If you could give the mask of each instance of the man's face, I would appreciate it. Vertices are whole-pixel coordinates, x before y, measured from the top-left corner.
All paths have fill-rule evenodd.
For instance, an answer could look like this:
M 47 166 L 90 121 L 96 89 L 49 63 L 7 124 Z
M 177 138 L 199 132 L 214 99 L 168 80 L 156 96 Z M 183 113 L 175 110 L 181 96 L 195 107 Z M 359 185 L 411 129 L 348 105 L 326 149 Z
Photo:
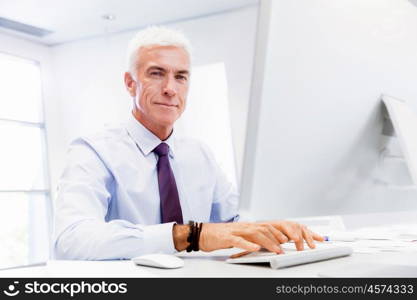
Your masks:
M 189 56 L 183 48 L 172 46 L 152 46 L 145 48 L 141 48 L 138 54 L 136 69 L 134 75 L 135 80 L 129 79 L 129 74 L 125 76 L 125 82 L 131 96 L 135 97 L 135 115 L 146 124 L 156 128 L 161 127 L 172 127 L 174 123 L 181 115 L 185 108 L 187 94 L 188 92 L 190 72 L 190 63 Z

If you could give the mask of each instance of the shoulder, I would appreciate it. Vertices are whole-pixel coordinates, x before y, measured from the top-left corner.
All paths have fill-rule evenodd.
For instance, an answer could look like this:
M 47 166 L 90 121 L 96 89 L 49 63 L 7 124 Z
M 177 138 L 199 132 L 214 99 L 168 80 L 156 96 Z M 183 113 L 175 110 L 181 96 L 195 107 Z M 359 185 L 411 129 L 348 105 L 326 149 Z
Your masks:
M 84 141 L 88 143 L 95 144 L 114 142 L 120 141 L 127 137 L 127 132 L 125 124 L 105 124 L 101 130 L 95 132 L 91 132 L 83 135 L 74 140 L 80 140 Z
M 94 132 L 83 135 L 73 140 L 71 144 L 86 144 L 93 148 L 102 146 L 107 147 L 116 144 L 124 142 L 128 136 L 125 124 L 106 124 L 102 130 Z

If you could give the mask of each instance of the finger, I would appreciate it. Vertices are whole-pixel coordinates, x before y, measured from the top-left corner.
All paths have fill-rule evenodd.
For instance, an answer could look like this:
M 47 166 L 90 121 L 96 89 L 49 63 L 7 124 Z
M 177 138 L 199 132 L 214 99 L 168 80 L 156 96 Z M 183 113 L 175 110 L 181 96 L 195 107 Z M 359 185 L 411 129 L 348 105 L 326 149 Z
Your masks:
M 279 252 L 277 253 L 283 253 L 282 246 L 281 248 L 280 242 L 275 235 L 272 230 L 274 230 L 274 228 L 270 225 L 267 224 L 263 225 L 266 230 L 262 232 L 267 236 L 268 240 L 269 239 L 279 248 Z
M 314 243 L 313 237 L 312 236 L 312 232 L 307 228 L 303 226 L 302 233 L 303 231 L 303 237 L 304 239 L 307 243 L 310 248 L 313 249 L 316 247 Z
M 296 235 L 295 233 L 295 238 L 292 238 L 296 246 L 296 248 L 299 252 L 300 251 L 304 250 L 304 242 L 301 230 L 297 230 Z
M 270 230 L 274 235 L 277 240 L 282 244 L 288 242 L 288 240 L 287 236 L 273 226 L 269 224 L 269 228 Z
M 274 230 L 273 226 L 268 224 L 262 224 L 261 229 L 260 229 L 267 237 L 273 241 L 278 244 L 280 244 L 280 240 L 278 238 L 275 234 L 273 230 Z
M 284 243 L 289 241 L 291 240 L 293 241 L 297 239 L 297 237 L 294 233 L 293 231 L 293 227 L 289 222 L 283 221 L 285 222 L 270 223 L 273 227 L 279 231 L 284 237 L 283 239 Z
M 314 240 L 322 242 L 325 241 L 325 238 L 322 236 L 314 232 L 310 232 L 312 233 L 312 236 Z
M 241 237 L 235 236 L 232 240 L 232 245 L 235 247 L 243 249 L 249 251 L 253 252 L 258 251 L 260 250 L 261 246 L 255 243 L 248 241 Z
M 275 239 L 274 237 L 272 240 L 268 236 L 268 235 L 263 233 L 260 229 L 253 234 L 249 237 L 249 238 L 254 240 L 255 242 L 268 250 L 268 251 L 278 253 L 282 253 L 282 249 Z
M 289 227 L 288 230 L 286 225 L 284 228 L 285 231 L 286 229 L 286 233 L 293 242 L 294 240 L 295 245 L 297 250 L 300 251 L 304 250 L 304 242 L 302 233 L 302 229 L 300 225 L 298 224 L 292 224 L 287 227 Z
M 281 224 L 281 230 L 288 238 L 294 242 L 297 250 L 299 251 L 304 250 L 304 245 L 301 227 L 299 224 L 295 223 L 294 224 L 285 222 L 287 223 Z

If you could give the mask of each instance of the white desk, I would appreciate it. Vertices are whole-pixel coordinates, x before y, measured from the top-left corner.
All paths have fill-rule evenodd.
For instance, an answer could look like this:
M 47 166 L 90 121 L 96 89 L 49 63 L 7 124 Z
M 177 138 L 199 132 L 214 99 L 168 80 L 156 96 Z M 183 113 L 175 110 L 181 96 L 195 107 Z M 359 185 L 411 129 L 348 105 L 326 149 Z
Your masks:
M 404 253 L 358 254 L 353 254 L 352 256 L 325 261 L 278 270 L 273 270 L 267 265 L 245 265 L 229 264 L 224 262 L 228 254 L 237 251 L 232 249 L 213 252 L 209 255 L 205 254 L 194 253 L 190 255 L 180 253 L 179 256 L 183 256 L 185 263 L 185 267 L 178 269 L 160 269 L 142 266 L 136 266 L 130 261 L 51 261 L 45 266 L 41 266 L 0 271 L 0 277 L 79 277 L 83 278 L 90 277 L 317 277 L 320 272 L 337 267 L 343 270 L 343 265 L 353 263 L 375 263 L 413 265 L 417 266 L 417 257 L 416 253 L 404 255 Z
M 344 265 L 354 263 L 396 264 L 417 266 L 417 253 L 355 253 L 351 256 L 277 270 L 273 270 L 267 265 L 257 265 L 251 264 L 245 265 L 229 264 L 224 262 L 228 256 L 242 250 L 236 249 L 228 249 L 205 253 L 201 252 L 193 253 L 182 252 L 177 255 L 183 257 L 186 265 L 179 269 L 160 269 L 135 265 L 130 261 L 51 261 L 45 266 L 41 266 L 0 271 L 0 277 L 78 277 L 82 278 L 89 277 L 317 277 L 319 273 L 336 267 L 342 270 Z M 368 226 L 372 224 L 388 224 L 394 220 L 396 224 L 400 220 L 406 223 L 417 222 L 416 213 L 411 212 L 396 214 L 378 214 L 343 217 L 347 228 L 353 227 Z

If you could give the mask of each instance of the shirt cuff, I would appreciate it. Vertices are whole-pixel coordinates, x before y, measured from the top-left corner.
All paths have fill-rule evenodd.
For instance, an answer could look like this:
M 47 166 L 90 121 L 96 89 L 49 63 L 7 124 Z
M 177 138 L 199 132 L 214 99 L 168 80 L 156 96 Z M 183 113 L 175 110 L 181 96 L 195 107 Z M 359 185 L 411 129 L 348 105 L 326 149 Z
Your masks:
M 145 227 L 144 232 L 144 240 L 146 247 L 147 253 L 166 253 L 171 254 L 177 252 L 174 245 L 173 236 L 173 226 L 176 222 L 169 222 L 171 223 L 166 223 L 154 225 L 149 225 Z

